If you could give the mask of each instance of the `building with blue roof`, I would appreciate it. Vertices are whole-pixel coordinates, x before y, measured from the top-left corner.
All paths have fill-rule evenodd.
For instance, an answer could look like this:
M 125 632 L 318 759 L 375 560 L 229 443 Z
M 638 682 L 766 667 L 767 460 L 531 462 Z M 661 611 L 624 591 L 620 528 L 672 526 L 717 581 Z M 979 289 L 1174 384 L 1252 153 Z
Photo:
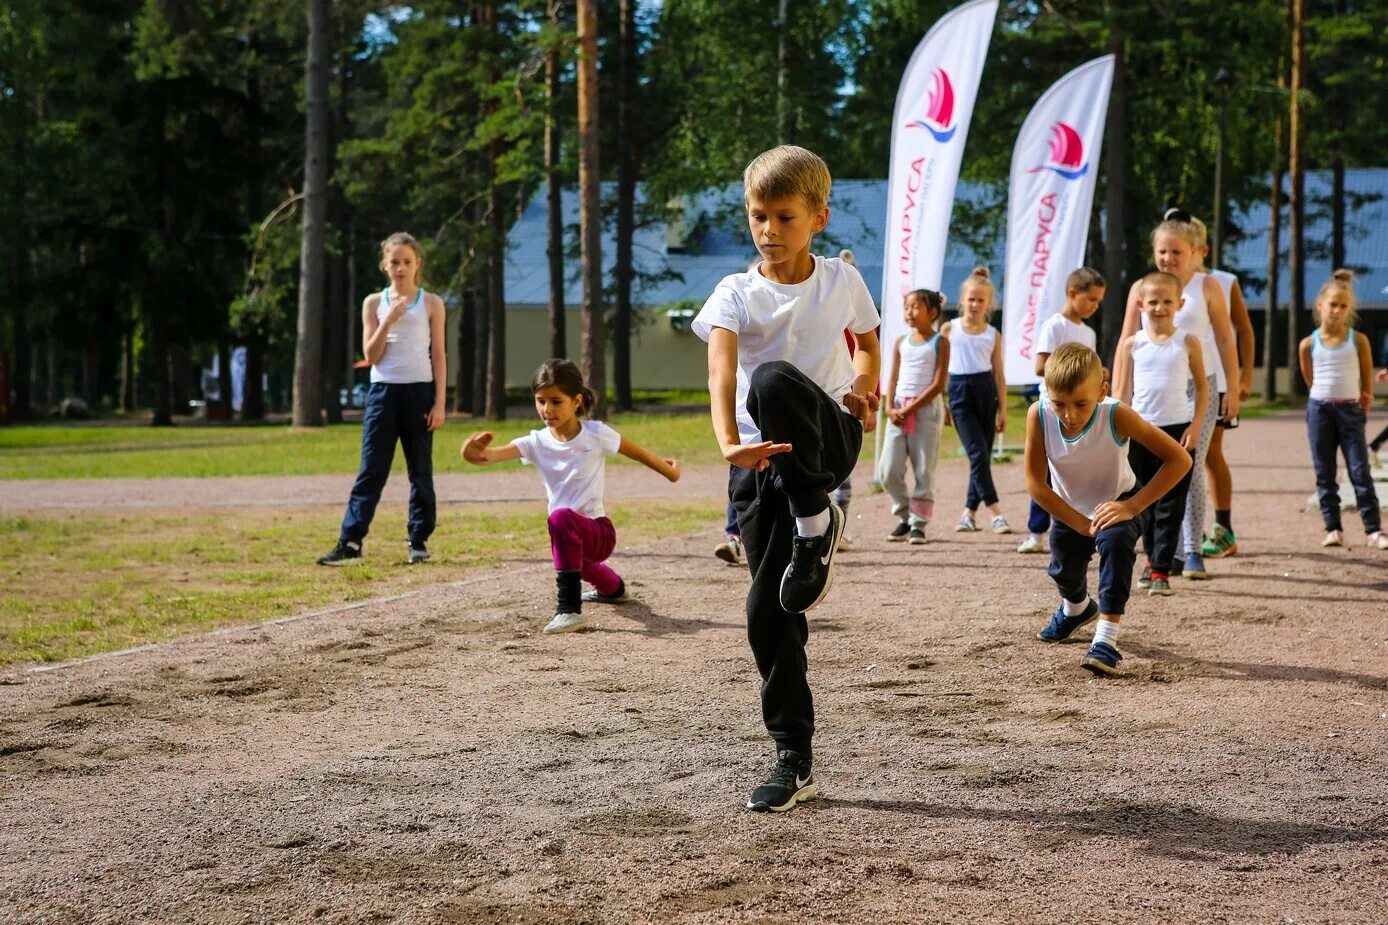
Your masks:
M 688 331 L 682 313 L 701 304 L 724 276 L 744 271 L 756 257 L 742 212 L 741 185 L 736 183 L 686 198 L 680 220 L 650 222 L 636 232 L 633 251 L 637 274 L 632 300 L 638 308 L 632 351 L 633 386 L 640 388 L 702 388 L 707 383 L 704 344 Z M 546 206 L 542 190 L 535 195 L 509 233 L 506 259 L 507 345 L 507 385 L 524 386 L 535 368 L 547 358 L 549 273 L 546 252 Z M 1348 169 L 1345 183 L 1351 201 L 1359 204 L 1347 213 L 1347 264 L 1357 272 L 1359 308 L 1366 314 L 1361 325 L 1370 335 L 1377 363 L 1386 363 L 1388 320 L 1371 314 L 1388 308 L 1388 168 Z M 880 308 L 887 185 L 886 180 L 838 180 L 833 185 L 830 226 L 815 242 L 818 253 L 849 249 Z M 1231 216 L 1243 235 L 1225 250 L 1224 267 L 1239 273 L 1260 343 L 1262 336 L 1270 209 L 1265 201 Z M 1306 301 L 1308 307 L 1330 272 L 1329 171 L 1307 174 Z M 562 199 L 568 251 L 565 286 L 569 356 L 578 357 L 580 350 L 582 287 L 577 253 L 578 199 L 574 190 L 566 190 Z M 1002 241 L 988 254 L 977 253 L 953 235 L 946 254 L 942 287 L 952 299 L 971 270 L 980 264 L 992 268 L 1000 289 L 1004 287 Z M 608 221 L 603 236 L 604 278 L 612 279 L 615 250 L 613 222 Z M 1285 306 L 1289 287 L 1284 213 L 1278 301 Z M 957 197 L 983 206 L 991 197 L 987 188 L 960 182 Z M 615 196 L 615 184 L 603 184 L 604 204 Z

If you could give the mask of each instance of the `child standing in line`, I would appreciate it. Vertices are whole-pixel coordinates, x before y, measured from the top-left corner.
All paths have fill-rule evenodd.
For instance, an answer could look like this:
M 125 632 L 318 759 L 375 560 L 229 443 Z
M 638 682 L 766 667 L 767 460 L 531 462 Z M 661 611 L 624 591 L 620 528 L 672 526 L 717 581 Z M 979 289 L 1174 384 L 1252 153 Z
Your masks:
M 890 542 L 906 540 L 911 544 L 925 544 L 925 528 L 933 515 L 934 485 L 943 420 L 942 395 L 948 378 L 949 342 L 935 331 L 945 300 L 940 292 L 922 289 L 909 292 L 904 301 L 904 316 L 909 332 L 898 337 L 892 349 L 892 367 L 886 395 L 888 421 L 876 477 L 892 500 L 892 512 L 900 521 L 887 537 Z M 909 459 L 915 488 L 908 496 L 906 485 L 906 467 Z
M 1046 642 L 1061 642 L 1082 626 L 1099 617 L 1093 642 L 1080 665 L 1096 674 L 1116 675 L 1122 655 L 1116 648 L 1117 629 L 1129 597 L 1142 512 L 1167 493 L 1192 469 L 1190 455 L 1168 435 L 1142 419 L 1130 408 L 1107 396 L 1102 364 L 1095 352 L 1080 344 L 1066 344 L 1051 355 L 1045 373 L 1049 401 L 1032 404 L 1027 416 L 1025 460 L 1028 491 L 1052 516 L 1050 573 L 1062 597 L 1061 605 L 1037 637 Z M 1141 487 L 1129 463 L 1128 441 L 1138 442 L 1162 462 L 1147 485 Z M 1087 567 L 1096 550 L 1100 556 L 1098 604 L 1087 595 Z
M 1219 416 L 1216 421 L 1206 459 L 1210 498 L 1214 509 L 1215 523 L 1209 528 L 1201 545 L 1201 555 L 1206 558 L 1224 558 L 1238 553 L 1237 539 L 1232 527 L 1232 474 L 1223 452 L 1225 432 L 1238 428 L 1238 418 L 1228 419 Z M 1199 218 L 1192 217 L 1191 222 L 1196 228 L 1200 244 L 1197 250 L 1199 272 L 1207 272 L 1218 283 L 1225 298 L 1234 334 L 1239 373 L 1237 388 L 1240 404 L 1251 395 L 1255 338 L 1252 324 L 1237 275 L 1224 270 L 1207 270 L 1205 265 L 1210 252 L 1207 227 Z M 1233 391 L 1236 386 L 1226 383 L 1225 388 Z
M 1210 395 L 1219 397 L 1205 416 L 1195 454 L 1196 476 L 1192 476 L 1178 550 L 1181 554 L 1173 561 L 1171 575 L 1184 574 L 1189 580 L 1209 579 L 1201 552 L 1207 500 L 1207 482 L 1202 475 L 1217 416 L 1231 420 L 1239 415 L 1239 390 L 1221 392 L 1220 382 L 1238 382 L 1238 360 L 1228 311 L 1220 285 L 1207 274 L 1198 272 L 1196 256 L 1200 238 L 1189 213 L 1170 209 L 1151 235 L 1155 268 L 1175 275 L 1182 284 L 1183 305 L 1176 315 L 1176 328 L 1196 335 L 1203 345 L 1202 359 Z M 1130 289 L 1120 340 L 1133 334 L 1141 325 L 1142 314 L 1139 307 L 1136 281 Z M 1193 383 L 1189 395 L 1193 402 Z
M 444 424 L 446 395 L 445 310 L 442 298 L 419 287 L 424 255 L 418 241 L 407 233 L 395 233 L 382 242 L 380 267 L 389 281 L 384 291 L 366 296 L 362 306 L 363 342 L 366 360 L 372 364 L 362 428 L 361 461 L 335 547 L 317 560 L 319 565 L 338 566 L 362 561 L 362 542 L 368 531 L 392 466 L 397 440 L 404 451 L 411 488 L 407 521 L 408 563 L 420 563 L 430 558 L 426 544 L 436 525 L 436 500 L 432 476 L 432 433 Z
M 1350 480 L 1353 485 L 1367 541 L 1371 548 L 1388 549 L 1388 536 L 1381 531 L 1381 516 L 1370 468 L 1365 437 L 1366 414 L 1373 401 L 1373 371 L 1368 338 L 1353 327 L 1357 320 L 1352 271 L 1340 269 L 1320 288 L 1314 307 L 1318 328 L 1299 344 L 1300 370 L 1309 389 L 1307 424 L 1322 516 L 1327 531 L 1322 547 L 1344 546 L 1336 462 L 1336 449 L 1342 453 Z
M 1066 284 L 1066 302 L 1062 310 L 1045 321 L 1038 332 L 1035 348 L 1035 373 L 1042 378 L 1037 399 L 1044 402 L 1046 398 L 1044 376 L 1046 359 L 1057 349 L 1067 343 L 1079 343 L 1096 350 L 1096 333 L 1085 322 L 1097 309 L 1102 302 L 1107 286 L 1102 275 L 1094 268 L 1084 267 L 1069 273 Z M 1043 538 L 1050 526 L 1050 516 L 1032 499 L 1029 504 L 1028 535 L 1016 549 L 1023 554 L 1045 553 L 1046 549 Z
M 577 366 L 570 360 L 550 359 L 538 369 L 531 383 L 537 412 L 546 425 L 501 447 L 491 449 L 492 432 L 473 433 L 460 448 L 462 458 L 477 465 L 516 460 L 535 466 L 545 487 L 549 510 L 548 522 L 557 587 L 558 603 L 554 617 L 544 628 L 545 633 L 571 632 L 585 626 L 582 602 L 621 603 L 629 599 L 623 579 L 605 562 L 615 549 L 615 530 L 603 507 L 605 456 L 615 452 L 637 461 L 675 482 L 681 477 L 676 459 L 662 459 L 624 437 L 603 422 L 580 420 L 596 403 L 596 394 L 587 387 Z M 581 593 L 581 580 L 587 581 L 594 590 Z
M 950 417 L 968 456 L 970 472 L 965 508 L 955 528 L 956 533 L 978 531 L 975 516 L 980 505 L 986 505 L 993 516 L 990 525 L 993 533 L 1010 534 L 1011 528 L 1001 509 L 991 473 L 991 456 L 994 434 L 1005 431 L 1005 385 L 1001 337 L 989 321 L 995 293 L 987 267 L 977 267 L 961 286 L 959 318 L 946 323 L 941 332 L 950 342 L 948 395 Z
M 707 342 L 712 424 L 723 455 L 731 465 L 730 490 L 752 579 L 747 598 L 748 637 L 760 675 L 763 720 L 777 751 L 769 779 L 752 791 L 746 806 L 755 811 L 787 811 L 818 793 L 813 771 L 814 709 L 807 674 L 808 611 L 823 600 L 831 587 L 835 557 L 845 520 L 829 495 L 853 470 L 865 432 L 875 425 L 879 315 L 858 270 L 841 259 L 811 255 L 812 238 L 828 225 L 831 178 L 823 159 L 803 148 L 784 145 L 759 154 L 744 170 L 744 198 L 751 236 L 762 258 L 757 268 L 723 278 L 694 320 L 693 331 Z M 857 349 L 851 359 L 842 341 L 845 328 L 853 331 Z
M 1119 343 L 1115 360 L 1114 387 L 1118 400 L 1128 404 L 1139 416 L 1190 451 L 1195 448 L 1208 402 L 1208 389 L 1202 365 L 1202 350 L 1198 339 L 1175 328 L 1174 318 L 1182 303 L 1180 280 L 1170 274 L 1154 270 L 1139 282 L 1139 296 L 1145 327 Z M 1152 595 L 1171 595 L 1169 575 L 1183 519 L 1189 478 L 1199 474 L 1191 471 L 1157 501 L 1147 515 L 1141 531 L 1148 561 L 1138 582 Z M 1138 482 L 1149 483 L 1162 466 L 1162 459 L 1139 443 L 1132 444 L 1128 458 Z M 1187 399 L 1188 383 L 1195 383 L 1194 407 Z

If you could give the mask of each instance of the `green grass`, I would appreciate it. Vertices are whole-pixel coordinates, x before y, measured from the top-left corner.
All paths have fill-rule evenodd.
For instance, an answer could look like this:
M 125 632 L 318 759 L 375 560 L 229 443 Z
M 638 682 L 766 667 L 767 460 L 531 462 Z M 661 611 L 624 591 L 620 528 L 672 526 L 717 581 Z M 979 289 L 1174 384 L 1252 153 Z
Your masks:
M 512 561 L 546 563 L 549 555 L 542 505 L 510 504 L 451 507 L 442 512 L 431 548 L 435 560 L 421 567 L 403 565 L 405 544 L 388 536 L 368 539 L 364 565 L 331 569 L 315 565 L 315 558 L 328 550 L 339 526 L 340 512 L 315 509 L 240 509 L 212 512 L 0 517 L 0 664 L 62 660 L 232 625 L 240 625 L 462 578 L 478 569 Z M 703 504 L 642 501 L 613 505 L 610 512 L 623 543 L 680 535 L 711 526 L 721 513 Z M 403 505 L 385 505 L 378 512 L 378 524 L 403 523 Z M 551 579 L 539 579 L 541 595 L 552 587 Z

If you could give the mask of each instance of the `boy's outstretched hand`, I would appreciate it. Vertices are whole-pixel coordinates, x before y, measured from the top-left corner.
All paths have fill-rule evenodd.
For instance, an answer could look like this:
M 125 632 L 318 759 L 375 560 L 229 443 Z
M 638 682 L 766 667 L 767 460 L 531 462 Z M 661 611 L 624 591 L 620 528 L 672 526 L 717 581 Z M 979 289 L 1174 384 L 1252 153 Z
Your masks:
M 850 391 L 843 396 L 842 402 L 845 408 L 862 422 L 864 433 L 872 432 L 875 428 L 877 411 L 880 403 L 879 397 L 872 392 L 862 393 Z
M 466 461 L 476 464 L 482 464 L 486 462 L 485 451 L 493 439 L 493 432 L 478 432 L 469 436 L 460 449 L 461 456 Z
M 722 452 L 726 460 L 736 467 L 762 471 L 770 465 L 769 457 L 791 451 L 793 445 L 786 443 L 775 444 L 769 440 L 754 444 L 726 444 L 722 446 Z
M 1138 512 L 1132 509 L 1128 502 L 1118 501 L 1107 501 L 1096 506 L 1091 522 L 1090 535 L 1095 536 L 1103 529 L 1127 521 L 1134 519 Z
M 672 458 L 662 460 L 667 467 L 669 471 L 663 473 L 668 480 L 673 483 L 678 481 L 681 474 L 677 460 Z

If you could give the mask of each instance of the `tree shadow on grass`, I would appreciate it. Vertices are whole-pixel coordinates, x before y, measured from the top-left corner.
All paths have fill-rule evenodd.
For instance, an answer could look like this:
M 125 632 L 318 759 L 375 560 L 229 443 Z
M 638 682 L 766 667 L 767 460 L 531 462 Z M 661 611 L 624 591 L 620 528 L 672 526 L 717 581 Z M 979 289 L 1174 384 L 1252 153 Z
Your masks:
M 1120 838 L 1140 841 L 1146 854 L 1189 860 L 1208 859 L 1213 855 L 1259 855 L 1294 854 L 1316 845 L 1388 843 L 1388 830 L 1365 827 L 1354 828 L 1274 819 L 1249 819 L 1212 814 L 1190 807 L 1152 801 L 1111 800 L 1072 810 L 951 806 L 923 801 L 898 801 L 879 799 L 849 800 L 819 800 L 819 811 L 863 810 L 924 816 L 932 819 L 1016 823 L 1035 827 L 1038 831 L 1061 830 L 1083 838 Z
M 1388 678 L 1361 673 L 1314 666 L 1294 666 L 1202 659 L 1154 646 L 1130 641 L 1123 646 L 1128 653 L 1156 661 L 1165 661 L 1195 668 L 1197 675 L 1224 680 L 1282 681 L 1306 681 L 1353 685 L 1374 690 L 1388 690 Z

